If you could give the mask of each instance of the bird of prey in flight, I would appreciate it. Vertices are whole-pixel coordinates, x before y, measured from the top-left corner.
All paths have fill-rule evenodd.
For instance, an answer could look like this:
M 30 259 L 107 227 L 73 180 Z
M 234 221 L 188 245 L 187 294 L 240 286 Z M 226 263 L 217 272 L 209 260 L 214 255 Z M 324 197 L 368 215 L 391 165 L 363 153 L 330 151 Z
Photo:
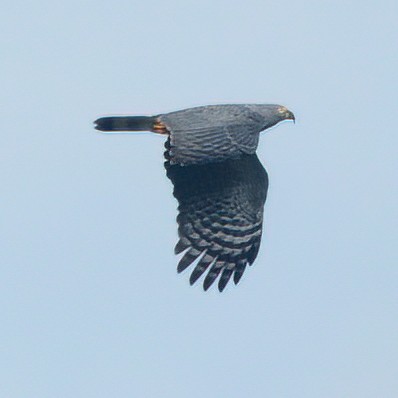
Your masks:
M 260 132 L 269 128 L 286 119 L 294 120 L 294 114 L 284 106 L 271 104 L 234 104 L 232 105 L 214 105 L 191 108 L 174 112 L 152 116 L 118 116 L 104 117 L 95 121 L 96 129 L 102 131 L 150 131 L 168 136 L 170 143 L 169 155 L 171 164 L 178 164 L 183 165 L 214 162 L 237 157 L 243 154 L 254 154 L 257 148 Z
M 154 116 L 119 116 L 103 117 L 95 121 L 95 129 L 102 131 L 149 131 L 167 136 L 165 158 L 165 166 L 167 175 L 174 185 L 174 195 L 179 203 L 178 227 L 179 240 L 175 248 L 175 254 L 184 252 L 177 268 L 179 273 L 191 265 L 195 266 L 190 277 L 190 284 L 194 283 L 208 270 L 202 285 L 206 291 L 220 275 L 217 288 L 222 292 L 232 276 L 235 284 L 239 282 L 247 265 L 251 265 L 257 256 L 261 241 L 263 218 L 263 210 L 268 188 L 268 175 L 255 154 L 258 144 L 260 132 L 269 128 L 286 119 L 295 120 L 293 113 L 284 106 L 271 104 L 235 104 L 202 106 Z

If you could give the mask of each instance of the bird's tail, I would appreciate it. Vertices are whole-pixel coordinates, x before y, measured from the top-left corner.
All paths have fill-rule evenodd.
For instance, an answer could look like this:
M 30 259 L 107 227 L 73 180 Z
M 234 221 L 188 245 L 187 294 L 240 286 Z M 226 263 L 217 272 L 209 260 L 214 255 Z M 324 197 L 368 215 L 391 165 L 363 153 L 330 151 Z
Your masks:
M 153 131 L 153 128 L 156 121 L 156 117 L 146 116 L 116 116 L 114 117 L 104 117 L 100 118 L 95 121 L 95 129 L 102 131 Z

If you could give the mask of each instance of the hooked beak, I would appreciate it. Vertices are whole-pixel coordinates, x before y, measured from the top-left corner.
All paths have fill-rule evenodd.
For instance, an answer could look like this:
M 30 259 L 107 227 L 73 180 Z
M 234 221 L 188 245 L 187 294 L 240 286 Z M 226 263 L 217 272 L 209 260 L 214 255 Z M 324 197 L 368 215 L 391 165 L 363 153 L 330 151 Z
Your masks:
M 288 111 L 287 112 L 286 119 L 290 119 L 291 120 L 295 123 L 295 117 L 293 113 L 294 112 Z

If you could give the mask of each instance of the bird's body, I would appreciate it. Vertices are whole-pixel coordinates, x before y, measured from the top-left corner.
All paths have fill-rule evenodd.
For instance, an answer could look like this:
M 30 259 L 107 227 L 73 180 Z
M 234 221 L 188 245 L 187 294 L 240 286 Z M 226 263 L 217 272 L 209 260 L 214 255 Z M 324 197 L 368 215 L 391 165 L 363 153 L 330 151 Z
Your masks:
M 170 139 L 170 163 L 182 165 L 204 163 L 224 160 L 230 158 L 236 158 L 243 154 L 254 154 L 257 148 L 260 132 L 269 128 L 286 119 L 294 120 L 294 114 L 283 106 L 271 104 L 232 104 L 230 105 L 213 105 L 197 107 L 153 116 L 118 116 L 106 117 L 96 120 L 96 129 L 102 131 L 151 131 L 157 133 L 169 135 Z

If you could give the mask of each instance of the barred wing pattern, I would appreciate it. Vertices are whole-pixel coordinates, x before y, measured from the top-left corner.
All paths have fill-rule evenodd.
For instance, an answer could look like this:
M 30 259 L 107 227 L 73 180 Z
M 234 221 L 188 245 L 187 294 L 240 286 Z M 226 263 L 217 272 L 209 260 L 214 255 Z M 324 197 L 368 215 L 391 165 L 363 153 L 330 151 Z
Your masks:
M 209 269 L 203 283 L 204 290 L 208 289 L 221 273 L 218 283 L 218 289 L 222 292 L 233 274 L 235 285 L 239 282 L 247 265 L 253 263 L 259 250 L 262 232 L 263 211 L 268 185 L 268 175 L 256 155 L 244 155 L 237 159 L 230 159 L 223 162 L 188 166 L 172 165 L 167 160 L 165 166 L 168 177 L 174 185 L 174 195 L 179 203 L 178 209 L 179 213 L 177 217 L 179 240 L 175 248 L 176 255 L 186 250 L 178 265 L 177 269 L 180 273 L 195 262 L 195 266 L 190 277 L 190 283 L 193 284 Z
M 184 165 L 214 162 L 238 157 L 243 154 L 251 154 L 255 153 L 259 140 L 259 134 L 265 127 L 266 123 L 262 115 L 246 105 L 218 105 L 193 108 L 175 112 L 159 116 L 159 121 L 165 125 L 170 134 L 170 163 Z M 273 113 L 267 106 L 267 112 Z M 271 120 L 268 113 L 267 120 Z

